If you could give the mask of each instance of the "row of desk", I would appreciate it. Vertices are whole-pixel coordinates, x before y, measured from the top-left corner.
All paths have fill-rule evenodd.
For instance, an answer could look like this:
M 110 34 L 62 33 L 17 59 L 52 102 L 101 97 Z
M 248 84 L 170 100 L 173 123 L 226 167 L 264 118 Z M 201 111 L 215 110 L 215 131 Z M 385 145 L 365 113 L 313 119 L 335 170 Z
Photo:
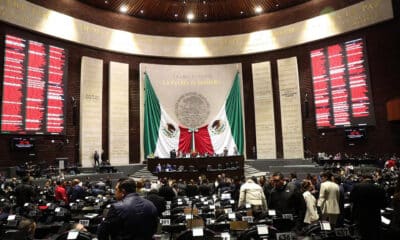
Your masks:
M 196 179 L 200 176 L 205 175 L 208 179 L 213 180 L 220 174 L 223 173 L 228 177 L 233 178 L 241 178 L 244 174 L 244 156 L 225 156 L 223 157 L 206 157 L 184 158 L 157 158 L 147 159 L 147 167 L 149 171 L 156 175 L 160 178 L 168 178 L 188 180 L 192 179 Z M 155 172 L 156 168 L 159 163 L 162 167 L 168 165 L 175 166 L 173 171 L 167 171 Z

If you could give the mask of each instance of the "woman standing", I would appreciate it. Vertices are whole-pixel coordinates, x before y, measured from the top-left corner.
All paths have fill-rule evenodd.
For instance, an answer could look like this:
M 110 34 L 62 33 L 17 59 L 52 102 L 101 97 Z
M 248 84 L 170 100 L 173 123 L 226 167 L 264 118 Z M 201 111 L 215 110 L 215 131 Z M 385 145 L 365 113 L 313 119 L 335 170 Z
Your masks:
M 304 223 L 309 224 L 313 223 L 319 220 L 319 216 L 317 211 L 316 200 L 312 192 L 314 188 L 310 180 L 304 180 L 301 186 L 303 194 L 303 197 L 305 201 L 306 205 L 306 211 L 304 219 Z

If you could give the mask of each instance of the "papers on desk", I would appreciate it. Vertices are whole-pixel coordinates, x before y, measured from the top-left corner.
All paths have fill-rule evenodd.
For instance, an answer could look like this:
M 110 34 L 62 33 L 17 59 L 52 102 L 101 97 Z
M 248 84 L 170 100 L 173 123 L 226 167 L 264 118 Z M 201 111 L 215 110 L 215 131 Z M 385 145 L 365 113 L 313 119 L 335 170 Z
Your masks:
M 330 223 L 327 221 L 322 221 L 320 222 L 321 230 L 326 231 L 331 231 L 332 229 Z
M 86 218 L 93 219 L 97 217 L 99 215 L 96 213 L 87 213 L 89 214 L 85 214 L 84 217 Z
M 392 220 L 385 218 L 387 217 L 381 216 L 381 222 L 387 225 L 389 225 L 391 221 Z
M 193 237 L 204 236 L 204 232 L 202 227 L 198 228 L 194 228 L 192 229 Z
M 79 232 L 80 231 L 69 231 L 67 236 L 67 240 L 74 240 L 78 238 Z
M 267 235 L 269 234 L 268 227 L 267 225 L 263 224 L 261 225 L 257 225 L 257 231 L 258 235 Z
M 222 232 L 221 235 L 221 239 L 224 240 L 230 240 L 230 236 L 229 232 Z

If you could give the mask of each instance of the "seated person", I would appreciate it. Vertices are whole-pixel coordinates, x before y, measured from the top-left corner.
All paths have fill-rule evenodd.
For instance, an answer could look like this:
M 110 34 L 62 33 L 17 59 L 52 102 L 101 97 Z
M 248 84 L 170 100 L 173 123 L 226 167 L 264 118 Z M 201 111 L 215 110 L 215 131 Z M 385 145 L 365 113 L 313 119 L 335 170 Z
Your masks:
M 223 151 L 223 156 L 228 156 L 228 149 L 226 146 Z
M 176 158 L 177 156 L 175 148 L 174 150 L 173 148 L 170 152 L 170 158 Z
M 160 163 L 158 163 L 155 169 L 155 172 L 158 173 L 162 171 L 162 167 Z
M 101 164 L 101 166 L 110 166 L 111 165 L 109 161 L 110 160 L 104 159 L 102 159 Z

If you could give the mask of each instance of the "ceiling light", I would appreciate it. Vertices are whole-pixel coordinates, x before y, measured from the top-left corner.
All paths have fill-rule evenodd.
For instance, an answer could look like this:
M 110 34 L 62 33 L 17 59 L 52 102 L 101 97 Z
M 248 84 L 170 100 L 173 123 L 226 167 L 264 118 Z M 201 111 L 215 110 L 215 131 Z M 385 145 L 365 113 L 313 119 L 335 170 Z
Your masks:
M 255 6 L 255 11 L 257 14 L 262 12 L 263 10 L 261 6 L 257 6 L 256 8 Z
M 207 18 L 209 16 L 206 14 L 204 14 L 204 17 Z
M 144 12 L 144 10 L 140 10 L 140 13 L 143 14 Z
M 105 0 L 104 3 L 107 4 L 108 4 L 108 0 Z
M 124 5 L 122 6 L 121 6 L 119 10 L 121 11 L 119 12 L 126 13 L 128 11 L 128 7 Z
M 194 14 L 192 13 L 188 13 L 187 16 L 188 21 L 189 20 L 193 20 L 194 18 Z
M 203 4 L 206 4 L 206 1 L 203 1 Z
M 176 14 L 175 12 L 174 17 L 177 18 L 178 16 L 177 12 Z
M 242 11 L 240 11 L 240 14 L 243 15 L 245 13 Z
M 190 21 L 194 19 L 194 14 L 190 12 L 190 13 L 187 14 L 188 23 L 190 24 L 192 22 Z

